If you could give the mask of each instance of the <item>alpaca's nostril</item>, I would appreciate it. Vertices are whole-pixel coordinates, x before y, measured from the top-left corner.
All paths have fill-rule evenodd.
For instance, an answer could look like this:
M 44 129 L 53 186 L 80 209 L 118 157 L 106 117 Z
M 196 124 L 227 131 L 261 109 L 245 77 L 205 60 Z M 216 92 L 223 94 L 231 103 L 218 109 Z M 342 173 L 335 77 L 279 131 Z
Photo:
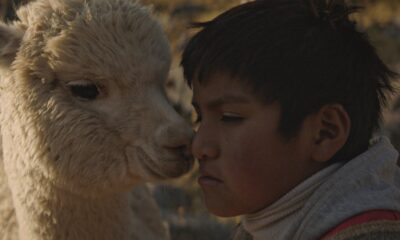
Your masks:
M 173 153 L 177 158 L 189 161 L 193 160 L 193 156 L 191 150 L 190 151 L 190 146 L 186 145 L 180 145 L 182 146 L 174 147 L 167 147 L 165 148 L 169 150 L 168 151 L 174 152 Z
M 188 145 L 190 145 L 194 134 L 193 130 L 182 123 L 183 124 L 175 125 L 170 125 L 160 126 L 155 135 L 155 139 L 159 146 L 169 149 L 180 149 L 187 148 Z
M 193 156 L 191 152 L 191 147 L 189 146 L 182 146 L 180 149 L 182 155 L 184 159 L 188 160 L 193 159 Z
M 165 147 L 170 151 L 171 151 L 180 158 L 185 160 L 189 160 L 193 159 L 193 155 L 191 154 L 190 147 L 186 145 L 180 145 L 182 146 L 174 147 Z

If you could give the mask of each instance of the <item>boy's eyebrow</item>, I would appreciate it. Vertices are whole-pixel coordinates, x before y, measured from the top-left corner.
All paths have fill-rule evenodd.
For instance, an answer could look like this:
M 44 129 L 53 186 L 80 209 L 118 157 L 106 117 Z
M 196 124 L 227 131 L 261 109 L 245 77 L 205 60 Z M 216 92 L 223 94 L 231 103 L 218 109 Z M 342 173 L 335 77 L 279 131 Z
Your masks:
M 243 96 L 237 95 L 226 95 L 215 99 L 213 99 L 205 103 L 205 106 L 208 108 L 214 108 L 225 104 L 242 103 L 240 104 L 248 103 L 251 101 L 247 98 Z M 198 103 L 197 102 L 193 100 L 192 103 L 192 104 L 195 108 L 198 107 Z

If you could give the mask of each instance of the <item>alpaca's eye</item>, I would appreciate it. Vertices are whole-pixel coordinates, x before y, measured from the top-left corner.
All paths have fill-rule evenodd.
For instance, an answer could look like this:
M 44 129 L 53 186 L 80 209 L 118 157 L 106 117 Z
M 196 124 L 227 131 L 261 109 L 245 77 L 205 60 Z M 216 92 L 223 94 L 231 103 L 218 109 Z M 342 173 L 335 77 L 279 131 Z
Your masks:
M 99 89 L 97 85 L 90 82 L 71 82 L 66 85 L 69 87 L 69 88 L 73 96 L 74 96 L 83 100 L 95 100 L 99 94 Z

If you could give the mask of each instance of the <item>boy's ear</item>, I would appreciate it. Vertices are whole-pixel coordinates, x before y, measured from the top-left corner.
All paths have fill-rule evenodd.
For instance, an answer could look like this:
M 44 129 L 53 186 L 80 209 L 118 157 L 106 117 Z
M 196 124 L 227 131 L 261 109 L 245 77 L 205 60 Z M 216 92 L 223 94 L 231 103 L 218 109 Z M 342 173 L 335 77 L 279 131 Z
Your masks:
M 349 116 L 347 112 L 342 105 L 338 104 L 330 104 L 322 107 L 316 115 L 316 124 L 314 140 L 313 144 L 314 146 L 312 156 L 314 161 L 320 162 L 324 162 L 328 161 L 343 147 L 347 140 L 349 135 L 351 125 L 351 121 Z
M 3 69 L 8 69 L 13 61 L 14 61 L 16 54 L 20 46 L 24 33 L 22 30 L 12 25 L 9 25 L 2 22 L 0 22 L 0 68 Z

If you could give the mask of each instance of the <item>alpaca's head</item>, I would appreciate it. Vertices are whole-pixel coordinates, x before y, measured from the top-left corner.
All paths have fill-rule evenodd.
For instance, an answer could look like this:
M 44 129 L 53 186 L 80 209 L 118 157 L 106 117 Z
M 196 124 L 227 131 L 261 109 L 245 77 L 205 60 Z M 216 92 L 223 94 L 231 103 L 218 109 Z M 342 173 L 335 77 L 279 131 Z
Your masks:
M 18 10 L 19 21 L 9 24 L 0 24 L 0 67 L 4 77 L 1 81 L 2 95 L 8 99 L 3 111 L 8 118 L 19 123 L 13 125 L 14 133 L 26 131 L 24 140 L 13 139 L 14 143 L 32 145 L 25 155 L 39 159 L 32 163 L 28 159 L 24 160 L 36 169 L 40 169 L 43 175 L 56 183 L 74 190 L 78 187 L 83 191 L 87 191 L 97 184 L 94 191 L 106 191 L 130 186 L 141 180 L 154 180 L 180 176 L 190 169 L 193 161 L 185 153 L 192 137 L 192 129 L 173 109 L 168 103 L 163 90 L 163 84 L 169 69 L 170 55 L 168 43 L 158 23 L 150 17 L 149 11 L 131 0 L 39 0 L 25 6 Z M 17 114 L 15 108 L 21 111 Z

